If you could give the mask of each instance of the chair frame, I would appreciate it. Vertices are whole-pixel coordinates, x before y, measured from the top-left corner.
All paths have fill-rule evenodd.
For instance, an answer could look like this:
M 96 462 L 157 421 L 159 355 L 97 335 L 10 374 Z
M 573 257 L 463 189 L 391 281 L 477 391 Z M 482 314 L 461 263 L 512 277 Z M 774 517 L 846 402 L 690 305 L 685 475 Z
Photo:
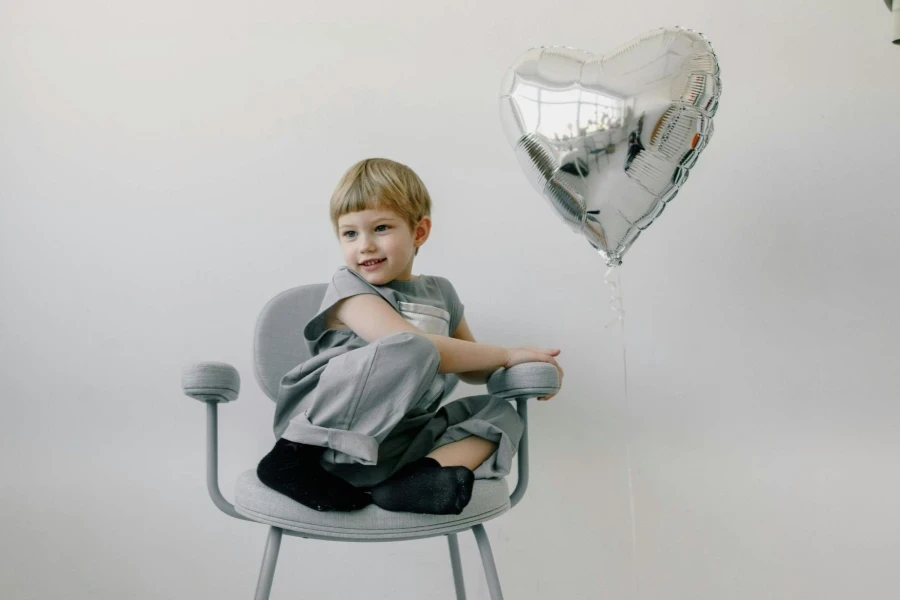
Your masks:
M 491 600 L 503 600 L 502 591 L 488 536 L 482 522 L 449 534 L 440 533 L 407 538 L 403 540 L 387 539 L 336 538 L 312 535 L 270 525 L 254 598 L 254 600 L 269 600 L 282 538 L 284 534 L 296 537 L 338 541 L 393 542 L 442 536 L 447 536 L 451 565 L 457 600 L 465 600 L 466 594 L 458 544 L 457 533 L 472 530 L 478 546 L 490 594 Z M 207 427 L 206 460 L 207 489 L 214 504 L 226 515 L 242 520 L 258 523 L 237 512 L 232 504 L 224 498 L 219 488 L 218 475 L 218 402 L 210 398 L 202 400 L 207 404 Z M 517 411 L 524 423 L 524 430 L 517 450 L 518 464 L 517 484 L 510 496 L 510 510 L 522 499 L 528 484 L 528 441 L 527 400 L 538 395 L 533 393 L 507 398 L 516 401 Z

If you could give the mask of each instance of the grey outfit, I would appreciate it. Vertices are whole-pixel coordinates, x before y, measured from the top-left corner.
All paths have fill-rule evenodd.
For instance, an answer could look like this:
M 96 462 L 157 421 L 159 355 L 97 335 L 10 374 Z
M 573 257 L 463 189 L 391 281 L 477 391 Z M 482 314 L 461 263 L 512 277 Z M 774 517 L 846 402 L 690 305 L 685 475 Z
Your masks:
M 410 332 L 397 333 L 368 344 L 350 329 L 325 329 L 325 313 L 338 301 L 359 294 L 376 294 L 383 298 L 408 321 L 425 333 L 450 336 L 461 320 L 464 308 L 450 282 L 443 277 L 422 275 L 418 280 L 388 282 L 384 285 L 373 285 L 346 266 L 336 270 L 317 313 L 304 327 L 304 338 L 312 357 L 285 374 L 280 383 L 274 422 L 275 437 L 327 448 L 320 461 L 327 470 L 362 488 L 378 484 L 402 467 L 441 446 L 474 435 L 498 443 L 498 450 L 474 471 L 476 479 L 492 479 L 508 475 L 523 431 L 523 421 L 507 400 L 489 395 L 470 396 L 439 406 L 455 385 L 456 376 L 438 373 L 441 358 L 434 343 L 425 336 Z

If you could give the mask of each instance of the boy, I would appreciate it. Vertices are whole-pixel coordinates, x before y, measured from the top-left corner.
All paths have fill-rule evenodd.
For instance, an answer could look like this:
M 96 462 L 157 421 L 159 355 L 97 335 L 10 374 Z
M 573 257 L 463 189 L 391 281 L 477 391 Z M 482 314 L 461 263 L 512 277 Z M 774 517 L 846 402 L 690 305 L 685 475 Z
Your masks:
M 456 383 L 450 373 L 471 384 L 483 384 L 496 369 L 530 361 L 552 362 L 563 373 L 554 359 L 559 349 L 509 348 L 476 343 L 463 316 L 463 306 L 450 282 L 442 277 L 412 274 L 413 260 L 431 232 L 431 198 L 418 176 L 406 166 L 387 159 L 366 159 L 352 166 L 341 179 L 331 199 L 331 219 L 347 263 L 335 272 L 316 316 L 306 324 L 303 335 L 313 357 L 288 372 L 281 380 L 274 423 L 276 445 L 260 462 L 256 471 L 263 484 L 315 510 L 357 510 L 371 503 L 388 510 L 433 514 L 460 514 L 470 500 L 475 479 L 507 476 L 523 430 L 521 419 L 508 401 L 487 395 L 462 398 L 440 408 L 440 402 Z

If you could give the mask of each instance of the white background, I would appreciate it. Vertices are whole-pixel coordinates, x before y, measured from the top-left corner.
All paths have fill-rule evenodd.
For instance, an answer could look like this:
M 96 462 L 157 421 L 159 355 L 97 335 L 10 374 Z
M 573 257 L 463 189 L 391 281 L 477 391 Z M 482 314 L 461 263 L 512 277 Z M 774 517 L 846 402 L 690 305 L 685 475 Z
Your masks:
M 487 525 L 507 598 L 690 600 L 900 598 L 900 518 L 898 210 L 900 49 L 890 44 L 890 14 L 880 0 L 854 1 L 427 2 L 71 2 L 34 0 L 0 5 L 0 363 L 2 367 L 0 596 L 12 599 L 246 599 L 253 595 L 267 528 L 225 517 L 206 496 L 204 466 L 205 407 L 180 391 L 181 366 L 196 361 L 232 363 L 243 376 L 240 400 L 220 408 L 220 476 L 224 493 L 272 447 L 272 405 L 252 377 L 252 338 L 256 317 L 269 298 L 295 285 L 326 281 L 342 259 L 328 220 L 327 201 L 342 171 L 360 158 L 385 155 L 418 171 L 434 198 L 432 236 L 418 256 L 413 273 L 443 275 L 456 284 L 476 339 L 493 344 L 559 347 L 566 378 L 559 396 L 531 407 L 532 479 L 523 504 Z M 621 330 L 609 323 L 603 263 L 527 183 L 500 129 L 497 95 L 504 71 L 526 48 L 562 45 L 603 53 L 650 29 L 677 24 L 703 32 L 713 42 L 722 68 L 723 93 L 715 135 L 678 197 L 626 255 L 622 269 L 629 396 L 623 394 Z M 442 538 L 392 544 L 349 544 L 285 538 L 271 598 L 453 598 L 446 544 Z M 461 536 L 470 599 L 488 598 L 472 535 Z M 627 489 L 629 462 L 634 492 L 634 537 Z M 462 383 L 453 397 L 483 392 Z

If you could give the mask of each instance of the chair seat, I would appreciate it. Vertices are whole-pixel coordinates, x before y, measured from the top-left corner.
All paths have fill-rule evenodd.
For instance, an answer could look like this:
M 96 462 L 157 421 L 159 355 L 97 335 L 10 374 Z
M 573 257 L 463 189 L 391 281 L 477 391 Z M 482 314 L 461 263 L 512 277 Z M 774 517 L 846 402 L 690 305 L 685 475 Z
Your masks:
M 505 478 L 493 480 L 476 480 L 471 501 L 460 515 L 429 515 L 387 511 L 372 504 L 361 510 L 349 512 L 322 512 L 309 508 L 266 486 L 258 479 L 255 469 L 244 472 L 237 478 L 235 494 L 235 511 L 249 519 L 299 533 L 304 538 L 364 541 L 388 541 L 429 537 L 463 531 L 506 512 L 510 507 L 508 486 Z

